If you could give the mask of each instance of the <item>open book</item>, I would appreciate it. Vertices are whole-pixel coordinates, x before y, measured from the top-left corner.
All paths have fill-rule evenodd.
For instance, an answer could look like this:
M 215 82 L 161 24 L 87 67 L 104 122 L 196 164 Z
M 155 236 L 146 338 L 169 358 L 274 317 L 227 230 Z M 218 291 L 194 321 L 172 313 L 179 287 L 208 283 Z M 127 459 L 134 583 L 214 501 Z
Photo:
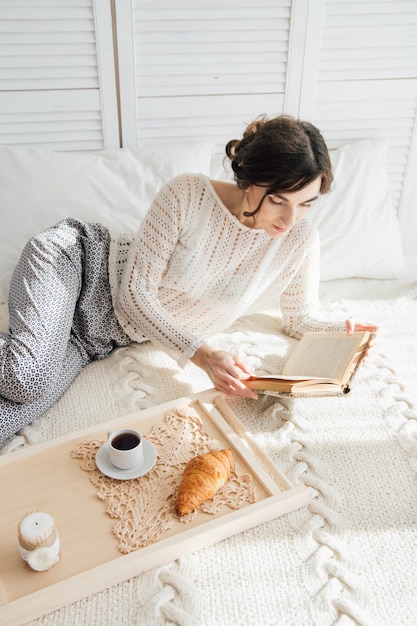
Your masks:
M 270 395 L 278 395 L 305 396 L 347 394 L 350 390 L 351 383 L 356 371 L 368 348 L 372 333 L 368 332 L 356 332 L 349 335 L 343 332 L 316 332 L 306 333 L 299 342 L 291 354 L 280 375 L 254 376 L 242 382 L 249 387 L 259 393 Z

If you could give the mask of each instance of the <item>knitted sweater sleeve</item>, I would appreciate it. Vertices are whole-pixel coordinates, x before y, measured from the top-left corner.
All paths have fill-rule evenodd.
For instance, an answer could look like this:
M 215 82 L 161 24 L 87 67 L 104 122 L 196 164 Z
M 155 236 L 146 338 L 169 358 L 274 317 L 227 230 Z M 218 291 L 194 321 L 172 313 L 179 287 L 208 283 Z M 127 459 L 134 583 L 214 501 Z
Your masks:
M 280 302 L 283 329 L 286 334 L 299 339 L 307 332 L 328 331 L 345 331 L 345 321 L 337 321 L 325 317 L 320 309 L 319 292 L 320 270 L 320 245 L 318 231 L 314 228 L 310 233 L 309 239 L 305 243 L 303 257 L 293 277 L 281 295 Z
M 185 185 L 180 183 L 178 179 L 174 179 L 163 187 L 154 200 L 133 242 L 122 277 L 117 299 L 117 306 L 125 321 L 124 326 L 132 338 L 145 336 L 168 353 L 183 366 L 204 342 L 184 329 L 161 303 L 158 296 L 158 290 L 174 249 L 178 241 L 182 222 L 185 218 L 190 202 L 190 189 Z

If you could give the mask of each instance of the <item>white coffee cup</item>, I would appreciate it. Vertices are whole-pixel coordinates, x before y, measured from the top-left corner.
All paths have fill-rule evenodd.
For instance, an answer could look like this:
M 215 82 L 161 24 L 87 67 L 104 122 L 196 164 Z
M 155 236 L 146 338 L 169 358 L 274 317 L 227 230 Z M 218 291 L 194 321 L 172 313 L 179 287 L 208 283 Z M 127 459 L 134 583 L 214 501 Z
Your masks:
M 108 446 L 110 461 L 117 468 L 126 470 L 138 467 L 144 463 L 143 441 L 139 432 L 131 429 L 121 429 L 116 431 L 108 433 Z

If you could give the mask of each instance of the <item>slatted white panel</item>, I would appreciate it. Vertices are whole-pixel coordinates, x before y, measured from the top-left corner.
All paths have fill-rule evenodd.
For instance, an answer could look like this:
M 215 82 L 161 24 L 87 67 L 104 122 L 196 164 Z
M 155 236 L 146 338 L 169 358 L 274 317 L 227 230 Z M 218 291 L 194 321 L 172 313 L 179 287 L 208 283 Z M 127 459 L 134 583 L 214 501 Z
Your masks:
M 0 143 L 28 146 L 40 146 L 53 149 L 72 150 L 120 146 L 118 124 L 116 84 L 115 78 L 110 0 L 0 0 Z
M 348 1 L 344 0 L 326 0 L 325 5 L 321 43 L 321 50 L 318 81 L 340 80 L 391 79 L 412 78 L 416 77 L 417 59 L 417 5 L 416 0 L 403 1 L 399 0 L 390 1 L 376 0 Z
M 174 3 L 161 0 L 116 0 L 116 11 L 118 33 L 123 145 L 131 146 L 150 141 L 176 141 L 180 138 L 194 140 L 224 141 L 236 125 L 242 130 L 242 125 L 262 113 L 276 114 L 282 111 L 285 88 L 291 8 L 291 0 L 264 0 L 258 6 L 252 0 L 178 0 Z M 133 32 L 133 48 L 126 41 L 126 32 Z M 136 103 L 135 112 L 131 105 L 132 93 Z
M 414 123 L 417 113 L 417 78 L 409 80 L 359 81 L 336 81 L 319 83 L 316 90 L 314 121 L 322 131 L 329 146 L 336 147 L 357 139 L 372 138 L 385 138 L 388 142 L 387 169 L 390 179 L 394 207 L 399 210 L 404 179 L 406 173 L 409 153 L 413 136 Z
M 305 50 L 303 72 L 310 79 L 301 85 L 300 115 L 313 120 L 321 129 L 330 146 L 340 145 L 351 140 L 372 137 L 383 138 L 388 141 L 388 153 L 387 168 L 391 183 L 393 202 L 401 223 L 406 251 L 411 252 L 417 245 L 417 200 L 416 196 L 417 146 L 417 2 L 413 0 L 316 0 L 316 17 L 311 13 L 305 30 L 321 33 L 319 37 L 309 39 L 309 49 Z M 317 25 L 317 14 L 321 21 Z
M 269 115 L 275 115 L 276 110 L 283 110 L 283 96 L 255 95 L 249 95 L 243 97 L 232 95 L 226 95 L 219 97 L 208 98 L 204 96 L 191 96 L 186 99 L 182 99 L 170 97 L 160 98 L 156 100 L 152 98 L 139 98 L 137 105 L 139 135 L 138 143 L 143 144 L 196 142 L 204 142 L 215 143 L 221 152 L 226 142 L 233 138 L 239 138 L 247 124 L 253 120 L 261 111 Z

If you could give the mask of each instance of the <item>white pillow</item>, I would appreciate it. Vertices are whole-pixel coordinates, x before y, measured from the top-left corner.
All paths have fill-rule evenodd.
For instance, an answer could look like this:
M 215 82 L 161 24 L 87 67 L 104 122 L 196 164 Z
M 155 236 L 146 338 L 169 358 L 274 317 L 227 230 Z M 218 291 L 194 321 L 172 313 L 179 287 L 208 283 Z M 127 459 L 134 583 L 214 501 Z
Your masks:
M 334 175 L 334 180 L 331 191 L 320 197 L 308 216 L 316 225 L 320 233 L 321 247 L 321 280 L 327 280 L 340 278 L 359 277 L 382 279 L 396 279 L 405 273 L 405 261 L 402 246 L 399 222 L 392 206 L 389 181 L 386 169 L 386 157 L 387 145 L 384 140 L 363 140 L 353 142 L 330 152 Z
M 209 175 L 214 145 L 201 143 L 175 145 L 161 145 L 132 150 L 123 149 L 91 152 L 61 152 L 0 146 L 0 301 L 6 300 L 11 276 L 24 245 L 31 236 L 69 216 L 92 222 L 99 222 L 119 232 L 129 232 L 137 230 L 150 203 L 161 186 L 172 177 L 183 172 L 194 172 Z
M 17 148 L 0 145 L 0 302 L 6 299 L 12 271 L 27 240 L 33 235 L 67 216 L 77 217 L 86 221 L 96 221 L 121 232 L 136 231 L 155 193 L 167 180 L 182 172 L 199 172 L 216 177 L 229 178 L 231 172 L 223 170 L 222 157 L 214 154 L 214 144 L 197 143 L 149 147 L 133 150 L 126 149 L 76 153 Z M 389 183 L 385 167 L 386 142 L 378 140 L 364 140 L 351 143 L 330 153 L 335 176 L 331 192 L 320 198 L 309 215 L 319 229 L 321 240 L 321 280 L 350 277 L 396 278 L 406 273 L 398 221 L 391 205 Z

